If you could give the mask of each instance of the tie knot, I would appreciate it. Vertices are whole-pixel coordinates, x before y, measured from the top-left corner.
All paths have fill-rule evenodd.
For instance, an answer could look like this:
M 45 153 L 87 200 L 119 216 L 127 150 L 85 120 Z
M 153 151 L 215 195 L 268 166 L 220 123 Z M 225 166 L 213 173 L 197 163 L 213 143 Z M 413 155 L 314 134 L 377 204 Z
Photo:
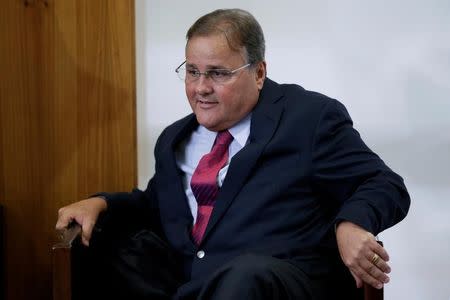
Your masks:
M 233 137 L 228 130 L 224 130 L 217 133 L 215 144 L 223 146 L 228 147 L 233 139 Z

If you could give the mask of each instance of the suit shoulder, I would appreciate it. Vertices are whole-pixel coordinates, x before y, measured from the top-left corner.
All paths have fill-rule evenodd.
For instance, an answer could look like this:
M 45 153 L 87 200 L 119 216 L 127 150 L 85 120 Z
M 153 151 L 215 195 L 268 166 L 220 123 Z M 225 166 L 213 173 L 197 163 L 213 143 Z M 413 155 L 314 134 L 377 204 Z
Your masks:
M 180 128 L 184 127 L 192 121 L 192 118 L 194 118 L 194 113 L 193 115 L 192 113 L 188 115 L 180 119 L 179 119 L 171 124 L 170 124 L 165 128 L 164 129 L 162 133 L 171 135 L 169 134 L 177 132 L 181 129 Z
M 351 118 L 345 106 L 339 101 L 335 99 L 318 92 L 308 90 L 296 84 L 283 84 L 279 87 L 284 90 L 284 100 L 285 112 L 295 118 L 300 118 L 304 120 L 317 120 L 312 122 L 317 122 L 325 116 L 332 116 L 336 118 L 351 119 Z
M 164 128 L 158 138 L 157 144 L 165 144 L 166 139 L 170 139 L 172 138 L 179 133 L 181 129 L 185 128 L 190 124 L 195 123 L 195 117 L 192 113 L 176 121 Z
M 326 105 L 337 100 L 321 93 L 314 91 L 308 90 L 299 85 L 293 84 L 281 84 L 280 86 L 284 91 L 285 97 L 289 99 L 297 102 L 301 102 L 308 105 L 320 105 L 318 106 Z
M 340 101 L 336 99 L 315 91 L 308 90 L 304 88 L 299 85 L 293 84 L 281 84 L 280 86 L 284 91 L 284 98 L 286 107 L 294 110 L 298 109 L 312 113 L 314 112 L 319 113 L 327 108 L 334 110 L 334 109 L 346 111 L 345 107 Z
M 192 121 L 192 118 L 194 118 L 194 114 L 192 113 L 174 122 L 166 127 L 164 131 L 169 131 L 169 132 L 174 130 L 176 131 L 185 126 Z

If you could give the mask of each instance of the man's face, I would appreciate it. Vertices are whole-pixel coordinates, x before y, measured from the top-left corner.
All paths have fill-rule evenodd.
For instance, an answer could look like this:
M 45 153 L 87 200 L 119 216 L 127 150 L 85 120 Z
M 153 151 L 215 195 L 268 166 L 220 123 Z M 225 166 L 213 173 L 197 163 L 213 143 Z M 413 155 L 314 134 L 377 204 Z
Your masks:
M 244 68 L 234 73 L 230 79 L 224 83 L 216 83 L 210 78 L 202 75 L 196 81 L 185 81 L 186 95 L 199 123 L 212 131 L 219 131 L 227 129 L 231 127 L 247 115 L 254 107 L 258 101 L 259 93 L 263 85 L 265 74 L 265 63 L 261 62 L 256 67 Z M 190 70 L 197 70 L 201 72 L 214 69 L 223 69 L 234 70 L 246 64 L 247 64 L 244 50 L 240 51 L 234 51 L 229 48 L 227 41 L 221 33 L 216 35 L 192 37 L 188 42 L 186 48 L 186 68 Z

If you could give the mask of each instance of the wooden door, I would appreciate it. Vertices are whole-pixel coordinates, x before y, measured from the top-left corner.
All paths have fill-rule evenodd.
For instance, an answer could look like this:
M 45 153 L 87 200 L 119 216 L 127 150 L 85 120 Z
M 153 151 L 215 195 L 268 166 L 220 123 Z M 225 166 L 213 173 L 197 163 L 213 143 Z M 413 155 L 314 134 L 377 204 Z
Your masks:
M 3 0 L 0 13 L 0 203 L 4 206 L 5 224 L 4 272 L 5 276 L 5 299 L 51 299 L 50 247 L 54 241 L 54 228 L 58 208 L 98 191 L 110 191 L 129 190 L 137 184 L 136 151 L 134 2 L 129 0 Z

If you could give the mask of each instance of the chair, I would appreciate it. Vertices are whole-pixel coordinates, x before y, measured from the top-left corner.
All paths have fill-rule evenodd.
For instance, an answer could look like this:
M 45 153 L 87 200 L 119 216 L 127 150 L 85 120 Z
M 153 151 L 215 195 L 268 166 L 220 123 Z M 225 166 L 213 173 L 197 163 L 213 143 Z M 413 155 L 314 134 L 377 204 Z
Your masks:
M 384 289 L 377 289 L 368 284 L 364 283 L 364 300 L 383 300 L 384 296 Z M 382 246 L 383 246 L 383 242 L 378 240 L 378 237 L 375 238 L 377 238 L 377 242 Z
M 5 298 L 5 294 L 4 290 L 5 284 L 4 286 L 5 274 L 4 249 L 5 245 L 4 244 L 4 230 L 3 232 L 4 226 L 4 220 L 3 207 L 0 203 L 0 300 L 6 299 Z
M 81 226 L 75 225 L 65 231 L 60 237 L 61 241 L 56 244 L 52 247 L 53 294 L 53 300 L 68 300 L 72 299 L 72 243 L 81 233 Z
M 75 290 L 79 287 L 74 278 L 74 273 L 80 272 L 77 269 L 77 261 L 76 252 L 71 250 L 77 245 L 74 242 L 81 233 L 81 228 L 79 225 L 75 225 L 64 231 L 60 238 L 61 240 L 52 247 L 53 280 L 53 300 L 74 300 Z M 383 300 L 383 289 L 379 290 L 365 284 L 364 287 L 364 300 Z

